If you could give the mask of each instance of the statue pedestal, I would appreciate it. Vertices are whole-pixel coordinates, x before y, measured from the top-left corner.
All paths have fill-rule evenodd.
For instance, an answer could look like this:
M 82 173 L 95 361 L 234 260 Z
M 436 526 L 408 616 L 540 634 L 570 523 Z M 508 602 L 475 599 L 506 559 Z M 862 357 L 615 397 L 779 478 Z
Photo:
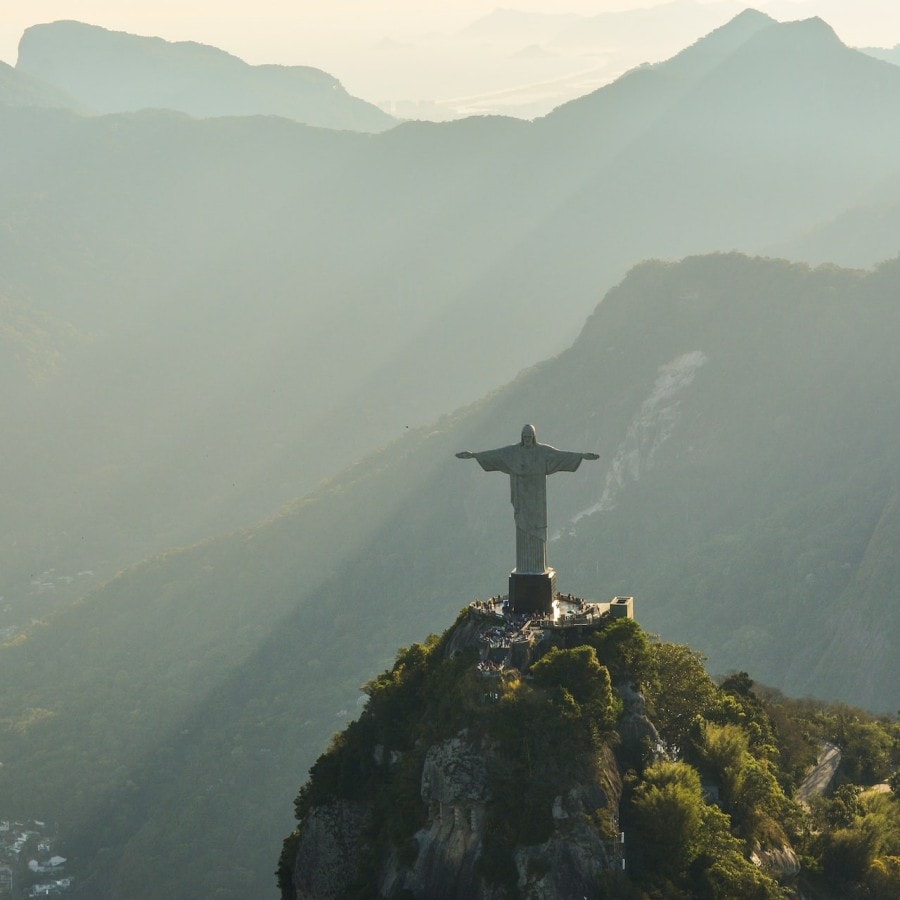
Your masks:
M 510 607 L 514 612 L 523 613 L 529 613 L 538 612 L 550 614 L 552 610 L 552 603 L 556 593 L 556 571 L 549 567 L 544 573 L 519 573 L 514 570 L 509 577 L 509 593 Z

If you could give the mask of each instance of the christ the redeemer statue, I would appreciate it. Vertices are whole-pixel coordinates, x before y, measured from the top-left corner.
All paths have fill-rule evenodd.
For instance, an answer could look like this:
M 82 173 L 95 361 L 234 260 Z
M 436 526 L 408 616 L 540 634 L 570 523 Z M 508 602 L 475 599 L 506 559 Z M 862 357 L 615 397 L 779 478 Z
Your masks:
M 463 451 L 455 455 L 462 459 L 475 458 L 484 471 L 500 471 L 510 476 L 511 501 L 516 525 L 516 567 L 510 578 L 510 598 L 515 608 L 548 610 L 555 588 L 555 572 L 547 567 L 546 548 L 548 522 L 546 492 L 546 476 L 556 472 L 577 470 L 583 460 L 597 460 L 599 454 L 564 451 L 537 442 L 534 426 L 524 425 L 520 443 L 493 450 L 477 452 Z

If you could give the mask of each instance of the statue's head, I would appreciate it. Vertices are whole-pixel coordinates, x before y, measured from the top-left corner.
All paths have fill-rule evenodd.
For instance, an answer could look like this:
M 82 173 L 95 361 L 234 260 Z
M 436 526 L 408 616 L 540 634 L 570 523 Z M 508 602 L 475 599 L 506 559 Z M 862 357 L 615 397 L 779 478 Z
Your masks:
M 536 434 L 534 426 L 530 424 L 527 424 L 523 426 L 521 434 L 521 445 L 528 447 L 536 445 Z

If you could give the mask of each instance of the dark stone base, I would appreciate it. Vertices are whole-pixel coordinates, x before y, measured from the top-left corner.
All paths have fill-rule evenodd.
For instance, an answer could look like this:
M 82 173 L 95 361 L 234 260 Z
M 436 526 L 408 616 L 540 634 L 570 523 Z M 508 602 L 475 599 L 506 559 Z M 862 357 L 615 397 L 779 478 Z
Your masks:
M 538 574 L 511 572 L 509 579 L 509 593 L 510 607 L 514 612 L 525 613 L 541 612 L 549 614 L 552 610 L 552 603 L 556 593 L 556 571 L 549 567 L 544 573 Z

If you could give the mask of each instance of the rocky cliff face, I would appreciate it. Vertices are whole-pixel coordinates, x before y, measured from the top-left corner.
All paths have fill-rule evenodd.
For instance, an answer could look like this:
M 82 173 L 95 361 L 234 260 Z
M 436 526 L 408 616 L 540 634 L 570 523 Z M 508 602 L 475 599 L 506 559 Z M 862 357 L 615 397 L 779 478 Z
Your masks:
M 302 845 L 303 853 L 298 859 L 295 882 L 297 900 L 315 900 L 341 897 L 349 886 L 352 876 L 364 858 L 366 845 L 364 833 L 367 811 L 364 805 L 340 801 L 315 808 L 305 820 Z
M 609 743 L 652 745 L 657 738 L 639 693 L 623 683 L 619 701 L 603 668 L 599 688 L 585 694 L 577 676 L 568 690 L 557 684 L 537 686 L 541 675 L 535 662 L 566 641 L 562 635 L 483 610 L 470 610 L 439 641 L 403 652 L 394 669 L 367 687 L 371 700 L 364 714 L 321 759 L 298 800 L 299 827 L 286 844 L 281 877 L 283 896 L 297 900 L 331 900 L 355 896 L 420 897 L 432 900 L 497 900 L 514 895 L 523 898 L 595 897 L 604 872 L 619 867 L 618 824 L 623 779 Z M 619 735 L 611 726 L 619 711 L 627 733 Z M 518 647 L 521 666 L 505 668 Z M 501 651 L 506 663 L 491 661 Z
M 395 878 L 386 879 L 387 894 L 391 889 L 405 888 L 426 896 L 443 897 L 478 897 L 479 886 L 476 865 L 482 849 L 487 805 L 492 798 L 488 756 L 471 743 L 465 731 L 447 741 L 429 748 L 425 758 L 421 782 L 421 799 L 428 809 L 428 824 L 415 835 L 418 852 L 414 865 L 408 875 L 398 872 Z
M 422 771 L 420 796 L 428 811 L 427 825 L 417 832 L 414 839 L 417 847 L 415 862 L 405 871 L 393 861 L 380 881 L 384 896 L 393 896 L 405 889 L 418 896 L 427 896 L 449 900 L 467 897 L 487 897 L 477 873 L 477 863 L 483 847 L 487 805 L 492 799 L 489 770 L 490 756 L 472 743 L 465 732 L 428 749 Z
M 489 809 L 493 798 L 492 773 L 505 764 L 502 756 L 489 746 L 476 744 L 465 730 L 426 749 L 421 775 L 420 798 L 427 811 L 426 824 L 415 833 L 415 860 L 407 866 L 400 863 L 398 848 L 392 847 L 383 859 L 377 886 L 380 896 L 411 896 L 442 900 L 499 900 L 506 892 L 484 879 L 479 863 L 485 844 L 486 829 L 492 824 Z M 622 783 L 612 752 L 605 750 L 595 767 L 596 780 L 575 784 L 553 797 L 549 811 L 553 824 L 548 838 L 539 844 L 516 847 L 513 854 L 516 881 L 520 896 L 537 900 L 557 900 L 561 897 L 594 897 L 602 872 L 615 866 L 616 846 L 614 835 Z M 372 806 L 342 802 L 314 808 L 302 825 L 295 858 L 293 887 L 297 900 L 331 900 L 346 896 L 360 875 L 359 866 L 368 865 L 366 825 L 371 822 Z
M 753 863 L 774 877 L 787 880 L 793 878 L 798 875 L 801 869 L 799 858 L 793 848 L 785 844 L 778 844 L 767 847 L 757 844 L 749 857 Z
M 564 794 L 555 796 L 552 807 L 553 831 L 549 839 L 540 845 L 516 848 L 515 855 L 518 883 L 522 896 L 536 900 L 555 900 L 562 897 L 595 897 L 604 872 L 616 868 L 620 846 L 616 839 L 619 801 L 623 787 L 612 754 L 606 749 L 598 769 L 601 781 L 575 785 Z

